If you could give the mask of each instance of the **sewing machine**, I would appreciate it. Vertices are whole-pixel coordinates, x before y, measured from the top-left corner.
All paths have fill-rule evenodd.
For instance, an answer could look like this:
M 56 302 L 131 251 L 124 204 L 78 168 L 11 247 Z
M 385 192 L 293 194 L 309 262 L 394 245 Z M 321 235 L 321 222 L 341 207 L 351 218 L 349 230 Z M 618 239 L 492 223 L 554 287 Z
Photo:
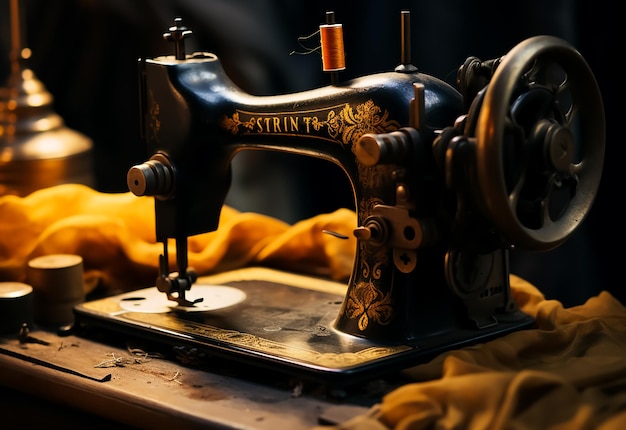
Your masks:
M 422 72 L 410 62 L 410 14 L 403 10 L 400 21 L 401 60 L 395 70 L 341 82 L 337 73 L 343 69 L 341 27 L 330 12 L 320 30 L 324 69 L 332 76 L 329 86 L 294 94 L 255 97 L 242 91 L 226 75 L 217 56 L 207 52 L 185 53 L 185 40 L 193 34 L 179 18 L 163 37 L 173 42 L 175 55 L 140 60 L 142 128 L 150 159 L 128 171 L 128 188 L 138 196 L 154 196 L 157 240 L 164 243 L 155 287 L 78 305 L 77 320 L 151 337 L 176 346 L 186 345 L 210 355 L 335 384 L 348 384 L 425 360 L 441 352 L 484 341 L 532 326 L 533 320 L 519 310 L 510 293 L 508 257 L 516 248 L 548 252 L 568 239 L 590 211 L 599 184 L 604 158 L 604 112 L 595 78 L 581 55 L 565 41 L 546 35 L 524 40 L 502 57 L 486 61 L 471 56 L 458 69 L 458 89 Z M 188 265 L 187 237 L 216 230 L 231 178 L 231 160 L 243 150 L 281 151 L 328 160 L 344 170 L 354 193 L 357 221 L 353 233 L 357 240 L 353 270 L 347 286 L 305 275 L 251 269 L 221 274 L 205 282 Z M 174 240 L 176 268 L 169 267 L 168 243 Z M 141 302 L 170 304 L 143 308 Z

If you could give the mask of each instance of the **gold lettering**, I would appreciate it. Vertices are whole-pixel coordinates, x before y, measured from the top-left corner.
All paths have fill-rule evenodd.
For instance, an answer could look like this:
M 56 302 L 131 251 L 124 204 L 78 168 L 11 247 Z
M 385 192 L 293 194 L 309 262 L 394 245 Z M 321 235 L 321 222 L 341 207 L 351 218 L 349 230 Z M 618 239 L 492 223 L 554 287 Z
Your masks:
M 348 144 L 348 139 L 355 135 L 354 131 L 359 130 L 366 124 L 371 132 L 384 132 L 397 129 L 399 125 L 397 121 L 388 119 L 390 113 L 373 104 L 372 100 L 357 106 L 350 105 L 329 107 L 313 111 L 294 112 L 265 112 L 257 113 L 237 110 L 231 117 L 225 116 L 222 121 L 221 126 L 230 133 L 237 135 L 249 133 L 265 134 L 272 133 L 289 133 L 327 139 Z M 152 125 L 154 129 L 159 128 L 158 118 L 153 116 Z M 155 135 L 159 130 L 154 130 Z

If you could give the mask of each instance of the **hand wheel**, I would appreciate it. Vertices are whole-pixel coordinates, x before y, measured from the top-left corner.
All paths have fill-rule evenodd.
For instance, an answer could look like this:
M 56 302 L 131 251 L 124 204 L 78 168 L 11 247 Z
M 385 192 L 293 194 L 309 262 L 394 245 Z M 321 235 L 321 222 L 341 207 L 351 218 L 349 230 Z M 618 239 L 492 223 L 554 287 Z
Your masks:
M 526 40 L 514 47 L 502 60 L 485 90 L 484 97 L 476 123 L 476 162 L 479 190 L 487 215 L 512 245 L 531 250 L 548 250 L 556 247 L 566 240 L 581 223 L 591 208 L 597 192 L 603 167 L 605 142 L 605 124 L 603 104 L 595 78 L 583 57 L 565 41 L 551 36 L 538 36 Z

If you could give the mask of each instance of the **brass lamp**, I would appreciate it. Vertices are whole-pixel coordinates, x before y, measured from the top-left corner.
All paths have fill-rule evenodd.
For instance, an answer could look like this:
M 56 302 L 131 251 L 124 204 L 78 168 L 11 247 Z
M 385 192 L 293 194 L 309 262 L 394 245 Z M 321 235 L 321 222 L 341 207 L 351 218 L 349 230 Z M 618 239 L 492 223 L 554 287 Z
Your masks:
M 0 88 L 0 195 L 10 194 L 24 196 L 36 190 L 65 183 L 77 183 L 94 186 L 92 151 L 92 141 L 84 135 L 65 126 L 63 119 L 52 109 L 53 97 L 47 90 L 44 84 L 36 78 L 35 73 L 24 65 L 30 54 L 30 49 L 21 47 L 20 26 L 20 16 L 18 8 L 18 0 L 11 0 L 11 31 L 10 72 L 5 85 Z

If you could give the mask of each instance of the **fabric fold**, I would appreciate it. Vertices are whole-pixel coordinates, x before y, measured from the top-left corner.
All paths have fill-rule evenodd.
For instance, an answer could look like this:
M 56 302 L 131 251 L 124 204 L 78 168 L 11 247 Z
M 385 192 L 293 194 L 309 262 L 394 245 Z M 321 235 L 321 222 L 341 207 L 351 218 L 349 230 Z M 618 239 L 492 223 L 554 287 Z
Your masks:
M 390 392 L 368 413 L 336 426 L 326 426 L 325 429 L 363 430 L 370 429 L 603 429 L 619 430 L 626 428 L 626 308 L 608 293 L 602 292 L 582 305 L 566 309 L 557 301 L 544 299 L 540 291 L 522 279 L 511 275 L 512 292 L 523 311 L 536 318 L 536 328 L 515 332 L 491 341 L 444 353 L 429 362 L 409 368 L 403 372 L 410 382 Z
M 137 197 L 130 193 L 101 193 L 82 185 L 66 184 L 39 190 L 25 197 L 9 196 L 0 197 L 0 281 L 24 281 L 26 264 L 33 258 L 48 254 L 78 254 L 84 259 L 86 294 L 98 288 L 110 291 L 122 291 L 152 286 L 157 275 L 159 255 L 163 253 L 163 245 L 156 242 L 154 203 L 151 197 Z M 275 218 L 255 213 L 240 212 L 228 206 L 223 206 L 217 231 L 188 237 L 188 263 L 200 276 L 252 265 L 265 265 L 309 274 L 324 275 L 336 280 L 346 280 L 351 272 L 356 243 L 350 232 L 355 227 L 356 217 L 353 211 L 342 209 L 330 214 L 324 214 L 290 225 Z M 169 247 L 170 267 L 176 267 L 173 242 Z M 349 237 L 345 240 L 323 233 L 327 230 L 338 232 Z

